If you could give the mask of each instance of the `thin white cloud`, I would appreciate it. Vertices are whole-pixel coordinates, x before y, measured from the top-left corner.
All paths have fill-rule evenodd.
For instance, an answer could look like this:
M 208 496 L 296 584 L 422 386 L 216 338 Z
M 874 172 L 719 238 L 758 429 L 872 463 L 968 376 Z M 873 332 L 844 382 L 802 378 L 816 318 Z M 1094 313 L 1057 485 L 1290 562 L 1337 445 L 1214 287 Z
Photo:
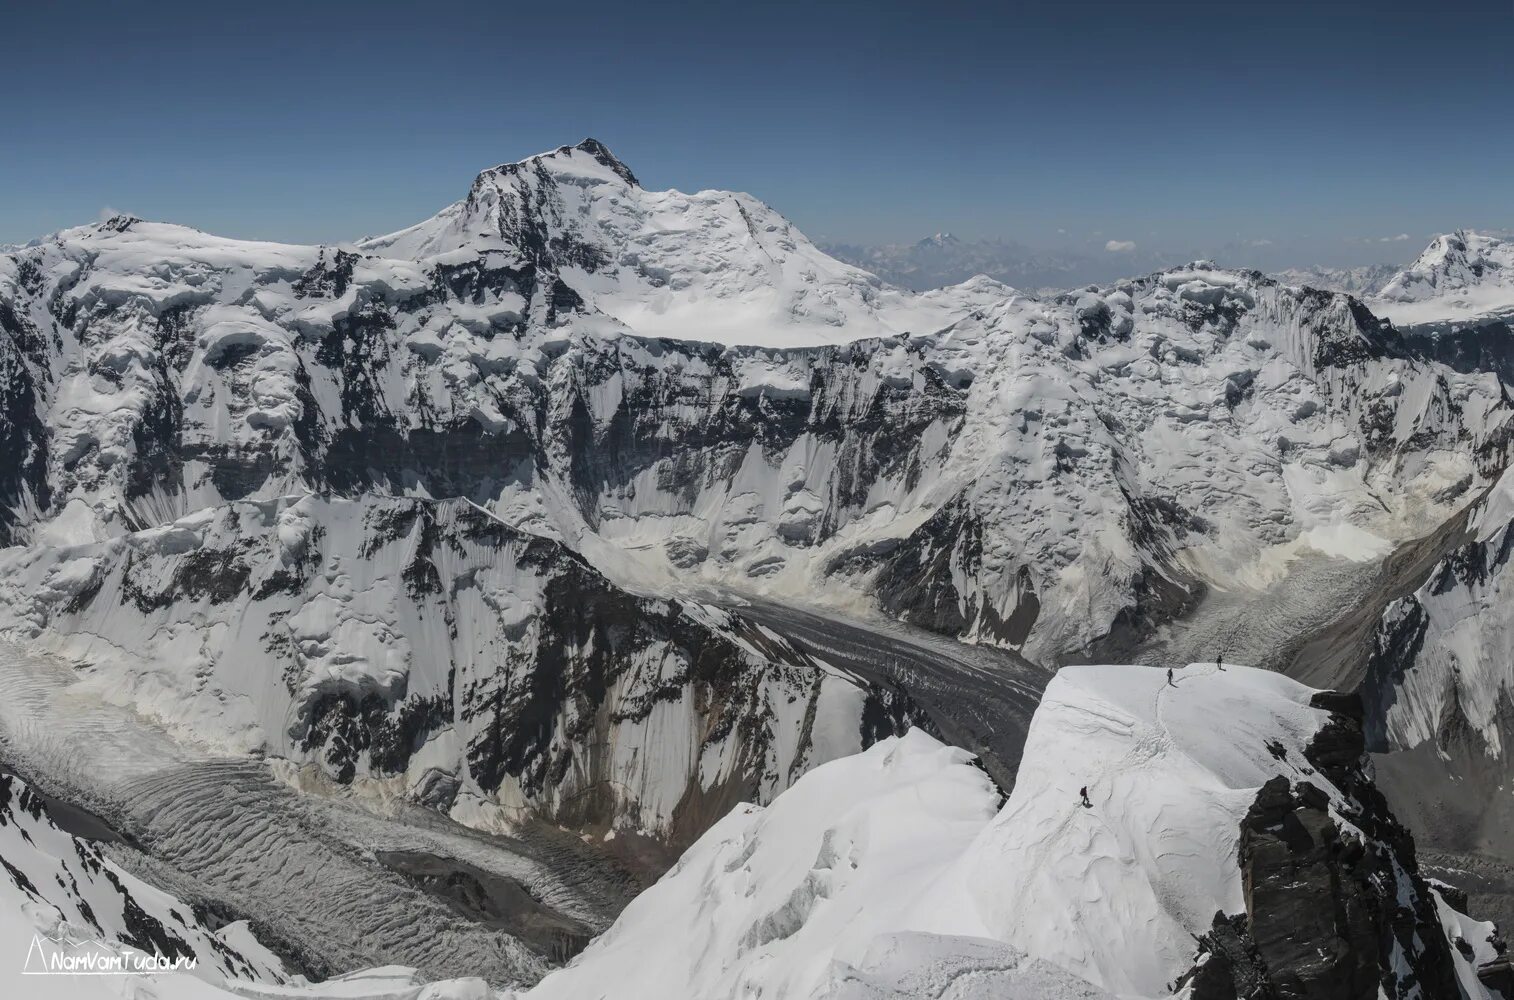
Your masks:
M 1136 247 L 1136 242 L 1127 240 L 1110 240 L 1105 243 L 1105 250 L 1109 252 L 1121 253 L 1133 251 Z
M 1249 241 L 1249 246 L 1254 247 L 1265 247 L 1273 245 L 1273 241 L 1269 239 L 1263 238 Z
M 1406 233 L 1401 233 L 1391 237 L 1382 237 L 1377 241 L 1381 243 L 1408 241 L 1411 237 Z

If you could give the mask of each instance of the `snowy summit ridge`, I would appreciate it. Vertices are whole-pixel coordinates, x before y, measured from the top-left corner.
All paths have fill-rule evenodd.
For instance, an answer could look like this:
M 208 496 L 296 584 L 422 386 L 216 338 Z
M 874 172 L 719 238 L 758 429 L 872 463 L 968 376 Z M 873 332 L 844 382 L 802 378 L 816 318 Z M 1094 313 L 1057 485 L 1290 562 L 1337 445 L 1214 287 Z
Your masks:
M 1214 950 L 1227 933 L 1241 936 L 1260 970 L 1235 970 L 1300 996 L 1486 997 L 1471 960 L 1492 957 L 1491 925 L 1464 922 L 1432 892 L 1360 769 L 1361 733 L 1346 699 L 1319 693 L 1273 673 L 1234 665 L 1194 664 L 1179 670 L 1117 666 L 1065 667 L 1048 688 L 1032 724 L 1015 789 L 1005 804 L 967 755 L 916 731 L 814 770 L 766 807 L 737 810 L 714 827 L 575 961 L 526 995 L 532 1000 L 604 996 L 627 1000 L 773 995 L 789 998 L 1022 997 L 1044 999 L 1169 996 L 1224 996 L 1233 965 Z M 1271 823 L 1291 828 L 1285 848 Z M 1468 958 L 1450 944 L 1464 937 Z
M 916 296 L 883 286 L 874 276 L 828 257 L 771 208 L 746 193 L 650 191 L 600 141 L 590 140 L 480 172 L 467 197 L 414 227 L 359 242 L 363 252 L 419 260 L 490 251 L 517 255 L 527 265 L 558 276 L 572 297 L 637 333 L 648 336 L 771 346 L 798 346 L 937 329 L 963 314 L 944 295 Z
M 1462 229 L 1436 237 L 1414 262 L 1387 281 L 1369 301 L 1376 312 L 1400 326 L 1447 324 L 1470 326 L 1496 319 L 1514 317 L 1514 240 L 1503 234 Z

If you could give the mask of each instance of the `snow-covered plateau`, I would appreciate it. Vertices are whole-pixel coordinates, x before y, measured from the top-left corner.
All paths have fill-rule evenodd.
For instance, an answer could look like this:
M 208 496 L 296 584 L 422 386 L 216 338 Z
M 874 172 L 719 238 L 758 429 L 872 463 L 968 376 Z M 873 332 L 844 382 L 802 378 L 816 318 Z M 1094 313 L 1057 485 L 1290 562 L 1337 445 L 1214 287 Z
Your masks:
M 241 241 L 120 215 L 0 252 L 0 759 L 0 930 L 195 953 L 202 974 L 90 982 L 73 995 L 298 997 L 765 998 L 1487 998 L 1511 972 L 1492 927 L 1468 917 L 1465 893 L 1427 880 L 1403 816 L 1441 848 L 1514 859 L 1514 840 L 1499 832 L 1511 746 L 1510 606 L 1501 589 L 1514 517 L 1510 242 L 1487 232 L 1441 236 L 1404 272 L 1262 274 L 1199 261 L 1079 291 L 1030 294 L 985 277 L 912 293 L 824 253 L 773 209 L 744 193 L 655 191 L 593 139 L 481 172 L 464 199 L 404 231 L 325 247 Z M 1426 817 L 1476 815 L 1452 837 Z

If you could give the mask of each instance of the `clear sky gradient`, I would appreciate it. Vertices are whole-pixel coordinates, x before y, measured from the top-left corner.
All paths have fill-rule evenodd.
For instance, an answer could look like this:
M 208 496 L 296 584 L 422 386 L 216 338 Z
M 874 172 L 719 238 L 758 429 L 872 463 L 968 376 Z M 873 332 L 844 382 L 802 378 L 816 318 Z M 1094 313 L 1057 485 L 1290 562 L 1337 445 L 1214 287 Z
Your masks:
M 1093 248 L 1114 239 L 1177 252 L 1259 243 L 1259 255 L 1325 263 L 1407 260 L 1429 234 L 1460 226 L 1514 226 L 1514 1 L 1299 3 L 898 3 L 372 2 L 0 3 L 0 70 L 6 83 L 0 125 L 0 242 L 25 240 L 117 209 L 234 236 L 307 242 L 344 240 L 409 225 L 464 195 L 477 170 L 592 135 L 604 140 L 652 187 L 744 189 L 770 202 L 817 240 L 903 242 L 940 230 L 1049 248 Z

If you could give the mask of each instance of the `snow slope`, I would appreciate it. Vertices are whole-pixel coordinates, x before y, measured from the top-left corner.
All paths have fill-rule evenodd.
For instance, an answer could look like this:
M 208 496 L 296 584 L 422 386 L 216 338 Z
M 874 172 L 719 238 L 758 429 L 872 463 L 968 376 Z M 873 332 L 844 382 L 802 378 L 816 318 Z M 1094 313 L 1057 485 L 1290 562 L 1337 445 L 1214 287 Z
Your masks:
M 772 347 L 794 347 L 937 329 L 965 312 L 950 296 L 911 296 L 823 253 L 776 212 L 750 195 L 720 191 L 648 191 L 604 145 L 588 138 L 581 144 L 487 170 L 478 176 L 467 198 L 409 229 L 359 242 L 358 249 L 381 256 L 444 261 L 488 250 L 519 254 L 540 270 L 550 270 L 589 305 L 640 335 Z
M 710 830 L 658 884 L 633 901 L 618 921 L 567 969 L 550 975 L 526 995 L 532 1000 L 635 1000 L 677 996 L 689 1000 L 742 996 L 807 997 L 895 995 L 893 977 L 920 979 L 932 995 L 946 984 L 933 978 L 982 963 L 1014 997 L 1100 996 L 1073 978 L 994 943 L 911 934 L 911 910 L 944 870 L 947 860 L 966 850 L 996 811 L 1001 797 L 967 754 L 913 730 L 862 753 L 813 770 L 766 808 L 739 807 Z
M 100 696 L 135 708 L 171 728 L 240 753 L 269 753 L 306 767 L 302 781 L 370 784 L 375 795 L 409 797 L 478 827 L 509 830 L 529 815 L 600 833 L 620 828 L 685 843 L 741 797 L 767 800 L 811 765 L 853 752 L 907 724 L 907 700 L 832 670 L 736 615 L 691 603 L 635 597 L 616 588 L 559 543 L 512 529 L 465 501 L 304 496 L 207 508 L 178 520 L 100 543 L 5 552 L 5 599 L 10 633 L 82 665 Z
M 1364 829 L 1391 830 L 1371 803 L 1370 784 L 1339 786 L 1324 772 L 1356 774 L 1354 760 L 1324 762 L 1321 734 L 1342 723 L 1316 704 L 1316 692 L 1270 672 L 1198 663 L 1174 672 L 1134 667 L 1067 667 L 1058 674 L 1036 714 L 1014 792 L 1001 809 L 993 789 L 967 756 L 916 731 L 812 771 L 767 807 L 739 809 L 709 831 L 663 880 L 632 903 L 617 922 L 566 969 L 548 976 L 528 997 L 545 998 L 940 996 L 969 967 L 996 969 L 1001 996 L 1162 996 L 1196 964 L 1195 940 L 1209 934 L 1219 914 L 1246 914 L 1244 828 L 1264 787 L 1313 786 L 1341 834 L 1384 862 L 1386 904 L 1420 934 L 1369 958 L 1388 983 L 1409 967 L 1477 980 L 1464 958 L 1452 958 L 1435 901 L 1412 867 L 1412 850 L 1374 840 Z M 1290 879 L 1308 881 L 1308 864 L 1299 863 Z M 1087 784 L 1092 808 L 1079 805 L 1079 788 Z M 1252 912 L 1253 927 L 1264 927 L 1269 913 Z M 1405 984 L 1386 995 L 1421 995 Z
M 1495 319 L 1514 316 L 1514 242 L 1507 234 L 1461 230 L 1435 238 L 1413 263 L 1386 282 L 1368 302 L 1374 312 L 1400 326 L 1446 325 L 1468 326 Z
M 1433 568 L 1423 586 L 1388 607 L 1376 634 L 1376 649 L 1366 686 L 1379 706 L 1380 734 L 1388 748 L 1408 750 L 1426 743 L 1439 744 L 1470 736 L 1484 754 L 1507 762 L 1514 734 L 1508 709 L 1514 704 L 1514 573 L 1508 568 L 1514 548 L 1514 473 L 1506 473 L 1471 512 L 1466 538 Z
M 1309 705 L 1313 690 L 1267 671 L 1203 664 L 1176 671 L 1171 685 L 1162 669 L 1071 667 L 1060 672 L 1037 710 L 1014 794 L 1009 802 L 936 885 L 921 907 L 929 924 L 952 932 L 1006 940 L 1117 992 L 1158 993 L 1192 963 L 1194 938 L 1208 931 L 1216 912 L 1243 913 L 1245 905 L 1237 860 L 1241 823 L 1262 785 L 1276 775 L 1315 780 L 1303 752 L 1327 717 Z M 1079 789 L 1086 785 L 1092 809 L 1078 807 Z M 1280 761 L 1267 749 L 1270 742 L 1286 750 Z
M 588 142 L 481 173 L 469 197 L 415 228 L 345 249 L 242 243 L 120 216 L 0 258 L 0 524 L 10 541 L 70 544 L 115 536 L 233 500 L 267 500 L 305 490 L 469 498 L 511 524 L 564 542 L 620 584 L 657 592 L 700 586 L 880 611 L 947 634 L 1011 646 L 1045 662 L 1120 648 L 1194 605 L 1209 588 L 1272 588 L 1303 557 L 1369 565 L 1399 542 L 1431 532 L 1499 468 L 1509 410 L 1494 379 L 1418 360 L 1355 300 L 1204 263 L 1045 300 L 984 280 L 908 296 L 820 253 L 774 213 L 741 195 L 647 192 L 604 147 Z M 727 347 L 710 341 L 819 346 Z

